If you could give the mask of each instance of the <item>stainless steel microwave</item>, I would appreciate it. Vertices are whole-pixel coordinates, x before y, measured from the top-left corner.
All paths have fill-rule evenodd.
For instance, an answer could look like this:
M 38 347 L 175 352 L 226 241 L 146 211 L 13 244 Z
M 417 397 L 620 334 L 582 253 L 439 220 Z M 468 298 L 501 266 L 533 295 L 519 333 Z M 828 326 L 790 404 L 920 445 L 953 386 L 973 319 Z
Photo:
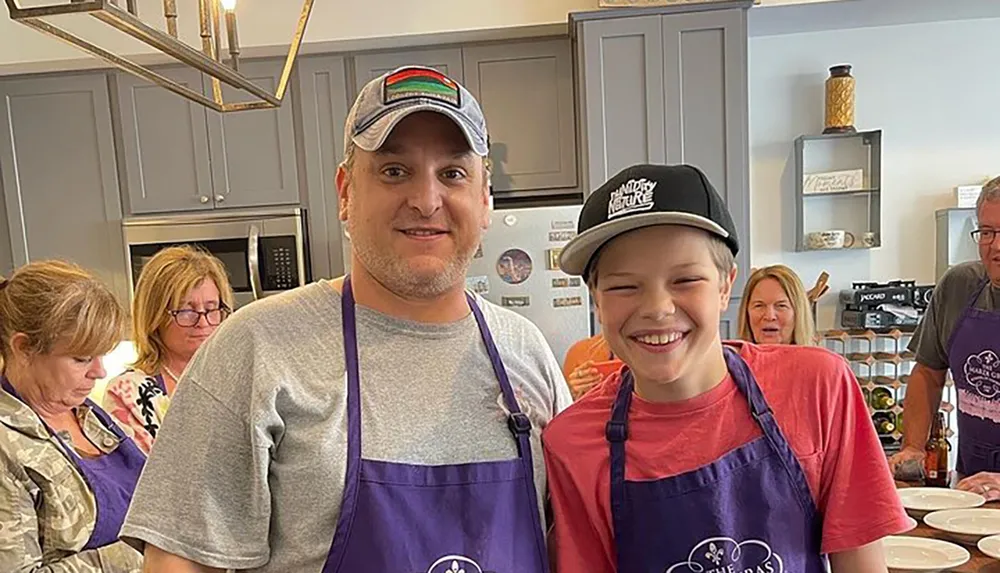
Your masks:
M 143 267 L 157 252 L 166 247 L 185 244 L 200 247 L 218 258 L 226 268 L 235 294 L 237 308 L 263 297 L 311 283 L 305 211 L 298 208 L 286 208 L 254 211 L 188 214 L 132 217 L 124 221 L 124 238 L 128 249 L 129 287 L 131 294 Z

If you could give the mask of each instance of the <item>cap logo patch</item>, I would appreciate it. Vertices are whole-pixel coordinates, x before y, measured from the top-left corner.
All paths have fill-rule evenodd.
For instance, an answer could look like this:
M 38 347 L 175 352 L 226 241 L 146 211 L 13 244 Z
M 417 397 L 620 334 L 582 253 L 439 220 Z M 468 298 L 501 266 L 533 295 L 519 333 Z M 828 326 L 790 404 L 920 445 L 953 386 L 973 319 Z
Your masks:
M 643 179 L 632 179 L 622 185 L 611 194 L 608 206 L 608 219 L 636 212 L 650 211 L 654 205 L 654 197 L 653 192 L 658 182 Z
M 443 74 L 435 70 L 418 68 L 406 68 L 387 76 L 384 81 L 383 98 L 383 103 L 387 105 L 401 100 L 413 98 L 422 98 L 431 99 L 452 105 L 457 108 L 461 107 L 459 87 L 455 82 Z

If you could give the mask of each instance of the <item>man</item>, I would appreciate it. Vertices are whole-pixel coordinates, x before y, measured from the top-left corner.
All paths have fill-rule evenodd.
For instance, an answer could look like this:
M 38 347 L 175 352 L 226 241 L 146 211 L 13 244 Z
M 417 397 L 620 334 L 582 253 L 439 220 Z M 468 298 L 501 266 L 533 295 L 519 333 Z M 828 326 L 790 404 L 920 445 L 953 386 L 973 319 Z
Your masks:
M 1000 221 L 1000 176 L 985 184 L 976 206 L 978 227 L 972 234 L 979 247 L 980 261 L 960 264 L 948 270 L 935 289 L 932 301 L 909 346 L 916 354 L 916 364 L 907 385 L 903 449 L 889 461 L 899 475 L 915 462 L 922 463 L 933 416 L 939 409 L 947 371 L 951 370 L 957 392 L 958 412 L 958 455 L 957 472 L 961 478 L 957 488 L 982 494 L 991 500 L 1000 499 L 1000 360 Z
M 406 66 L 382 76 L 363 87 L 348 117 L 345 138 L 346 157 L 337 175 L 341 215 L 351 236 L 352 273 L 346 278 L 320 282 L 252 304 L 227 320 L 192 360 L 166 419 L 121 534 L 133 544 L 145 546 L 146 572 L 175 573 L 229 569 L 275 572 L 343 573 L 365 571 L 436 573 L 447 571 L 547 572 L 543 535 L 545 480 L 539 435 L 543 426 L 572 401 L 558 365 L 539 330 L 523 317 L 465 294 L 465 273 L 489 220 L 487 129 L 479 104 L 465 88 L 432 69 Z

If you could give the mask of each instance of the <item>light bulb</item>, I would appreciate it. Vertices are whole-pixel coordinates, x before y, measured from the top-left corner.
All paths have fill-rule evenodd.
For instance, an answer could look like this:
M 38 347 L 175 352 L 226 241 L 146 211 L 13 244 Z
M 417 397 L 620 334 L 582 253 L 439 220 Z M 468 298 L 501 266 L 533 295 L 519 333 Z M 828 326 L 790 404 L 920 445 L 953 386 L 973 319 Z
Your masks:
M 220 3 L 223 9 L 227 11 L 233 11 L 235 8 L 237 0 L 220 0 Z

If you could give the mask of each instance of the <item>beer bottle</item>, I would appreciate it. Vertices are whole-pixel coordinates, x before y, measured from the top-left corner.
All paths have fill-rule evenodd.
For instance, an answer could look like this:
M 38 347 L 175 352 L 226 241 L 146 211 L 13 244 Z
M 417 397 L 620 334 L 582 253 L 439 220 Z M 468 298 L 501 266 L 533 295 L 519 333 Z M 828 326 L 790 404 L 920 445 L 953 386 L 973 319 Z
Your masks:
M 933 487 L 948 487 L 950 483 L 948 464 L 948 451 L 950 447 L 946 437 L 946 430 L 944 420 L 944 413 L 938 412 L 933 422 L 930 436 L 926 446 L 925 467 L 925 485 Z

